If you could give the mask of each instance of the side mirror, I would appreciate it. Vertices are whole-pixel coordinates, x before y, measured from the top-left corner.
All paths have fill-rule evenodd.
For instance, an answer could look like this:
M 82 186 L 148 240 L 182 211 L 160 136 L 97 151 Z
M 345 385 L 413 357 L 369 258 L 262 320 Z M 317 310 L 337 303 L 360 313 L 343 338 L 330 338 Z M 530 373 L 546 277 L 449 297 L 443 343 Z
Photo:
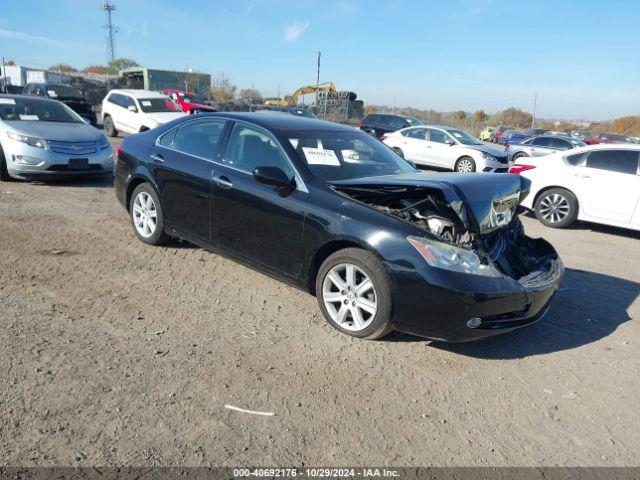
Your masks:
M 449 138 L 448 138 L 445 140 L 445 144 L 450 145 L 448 146 L 452 146 L 455 145 L 455 141 L 453 139 Z
M 82 119 L 85 123 L 86 124 L 91 125 L 91 123 L 90 119 L 89 119 L 85 117 L 81 117 Z
M 259 183 L 274 186 L 279 190 L 280 195 L 284 196 L 292 192 L 296 188 L 295 180 L 290 179 L 280 167 L 268 166 L 259 166 L 254 169 L 253 174 L 254 179 Z
M 127 107 L 128 111 L 130 111 L 136 113 L 137 113 L 137 108 L 135 106 L 131 105 Z

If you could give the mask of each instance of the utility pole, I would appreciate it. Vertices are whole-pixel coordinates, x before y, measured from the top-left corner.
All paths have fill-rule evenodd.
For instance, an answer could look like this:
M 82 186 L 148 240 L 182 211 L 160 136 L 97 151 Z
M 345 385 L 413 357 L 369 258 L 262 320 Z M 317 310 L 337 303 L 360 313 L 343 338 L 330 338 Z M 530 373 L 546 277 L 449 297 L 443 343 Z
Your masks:
M 320 73 L 321 57 L 321 53 L 319 50 L 317 53 L 317 74 L 316 89 L 315 100 L 315 104 L 318 105 L 318 98 L 320 79 Z
M 118 31 L 118 27 L 114 26 L 112 22 L 112 12 L 116 10 L 116 5 L 111 2 L 105 2 L 101 4 L 101 9 L 107 12 L 108 20 L 108 24 L 104 27 L 107 31 L 107 63 L 113 63 L 115 59 L 115 55 L 114 36 Z M 107 89 L 110 90 L 110 82 L 109 73 L 107 73 Z
M 536 117 L 537 101 L 537 93 L 535 93 L 534 96 L 534 104 L 533 113 L 532 124 L 532 128 L 536 127 L 535 126 Z
M 8 93 L 7 87 L 6 76 L 6 71 L 5 58 L 3 55 L 2 60 L 3 78 L 3 87 L 6 93 Z

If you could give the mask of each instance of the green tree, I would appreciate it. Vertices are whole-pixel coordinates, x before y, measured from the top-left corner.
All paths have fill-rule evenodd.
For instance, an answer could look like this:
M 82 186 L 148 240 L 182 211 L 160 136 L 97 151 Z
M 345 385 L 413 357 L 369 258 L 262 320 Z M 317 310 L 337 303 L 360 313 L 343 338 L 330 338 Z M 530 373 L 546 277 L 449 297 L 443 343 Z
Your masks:
M 69 73 L 72 72 L 77 72 L 76 68 L 64 63 L 61 63 L 53 65 L 48 69 L 55 72 Z
M 454 118 L 459 121 L 462 120 L 466 119 L 467 115 L 465 111 L 461 110 L 458 110 L 453 113 Z
M 117 73 L 121 70 L 132 67 L 137 67 L 140 65 L 136 61 L 126 58 L 118 58 L 108 63 L 107 70 L 111 73 Z

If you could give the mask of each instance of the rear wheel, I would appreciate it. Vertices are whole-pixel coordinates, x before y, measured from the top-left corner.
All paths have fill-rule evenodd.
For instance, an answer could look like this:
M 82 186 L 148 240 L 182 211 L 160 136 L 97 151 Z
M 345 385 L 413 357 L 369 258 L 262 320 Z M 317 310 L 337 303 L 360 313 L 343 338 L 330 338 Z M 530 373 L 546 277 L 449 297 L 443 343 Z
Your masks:
M 403 151 L 399 148 L 396 147 L 392 148 L 392 150 L 401 157 L 404 158 L 404 154 Z
M 535 215 L 540 222 L 547 226 L 555 228 L 564 228 L 569 226 L 576 220 L 578 213 L 578 203 L 576 198 L 570 191 L 559 188 L 555 188 L 543 192 L 536 200 L 534 207 Z
M 517 152 L 512 158 L 512 159 L 514 162 L 518 159 L 527 156 L 526 154 L 522 152 Z
M 465 156 L 457 160 L 455 167 L 455 171 L 459 173 L 470 173 L 476 171 L 476 165 L 474 160 L 471 157 Z
M 132 225 L 135 233 L 138 238 L 144 242 L 153 245 L 159 245 L 166 242 L 168 237 L 164 231 L 163 218 L 163 214 L 159 200 L 153 188 L 148 183 L 144 183 L 137 186 L 131 196 L 129 209 Z
M 110 116 L 106 116 L 104 119 L 103 126 L 105 133 L 110 137 L 116 137 L 118 134 L 118 132 L 114 125 L 112 118 Z
M 391 286 L 388 273 L 375 255 L 368 251 L 357 248 L 348 248 L 339 251 L 328 257 L 320 267 L 316 281 L 316 294 L 320 308 L 328 323 L 341 332 L 354 337 L 368 339 L 378 339 L 392 331 L 391 320 Z

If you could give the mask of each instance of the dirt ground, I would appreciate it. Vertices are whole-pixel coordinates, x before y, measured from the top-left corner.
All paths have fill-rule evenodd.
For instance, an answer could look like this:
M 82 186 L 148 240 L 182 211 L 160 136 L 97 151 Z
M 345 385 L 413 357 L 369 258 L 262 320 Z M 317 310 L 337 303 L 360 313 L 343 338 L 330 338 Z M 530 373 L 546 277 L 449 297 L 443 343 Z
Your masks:
M 326 325 L 313 297 L 221 257 L 182 242 L 158 249 L 137 241 L 109 183 L 82 182 L 30 183 L 0 183 L 0 380 L 1 384 L 0 457 L 2 465 L 155 465 L 294 466 L 533 465 L 638 465 L 640 461 L 640 328 L 640 234 L 586 224 L 567 231 L 547 229 L 529 217 L 523 220 L 529 234 L 550 239 L 567 265 L 567 275 L 548 317 L 530 328 L 478 343 L 445 345 L 398 333 L 376 342 L 351 339 Z M 257 416 L 226 409 L 225 404 L 275 414 L 271 416 Z

